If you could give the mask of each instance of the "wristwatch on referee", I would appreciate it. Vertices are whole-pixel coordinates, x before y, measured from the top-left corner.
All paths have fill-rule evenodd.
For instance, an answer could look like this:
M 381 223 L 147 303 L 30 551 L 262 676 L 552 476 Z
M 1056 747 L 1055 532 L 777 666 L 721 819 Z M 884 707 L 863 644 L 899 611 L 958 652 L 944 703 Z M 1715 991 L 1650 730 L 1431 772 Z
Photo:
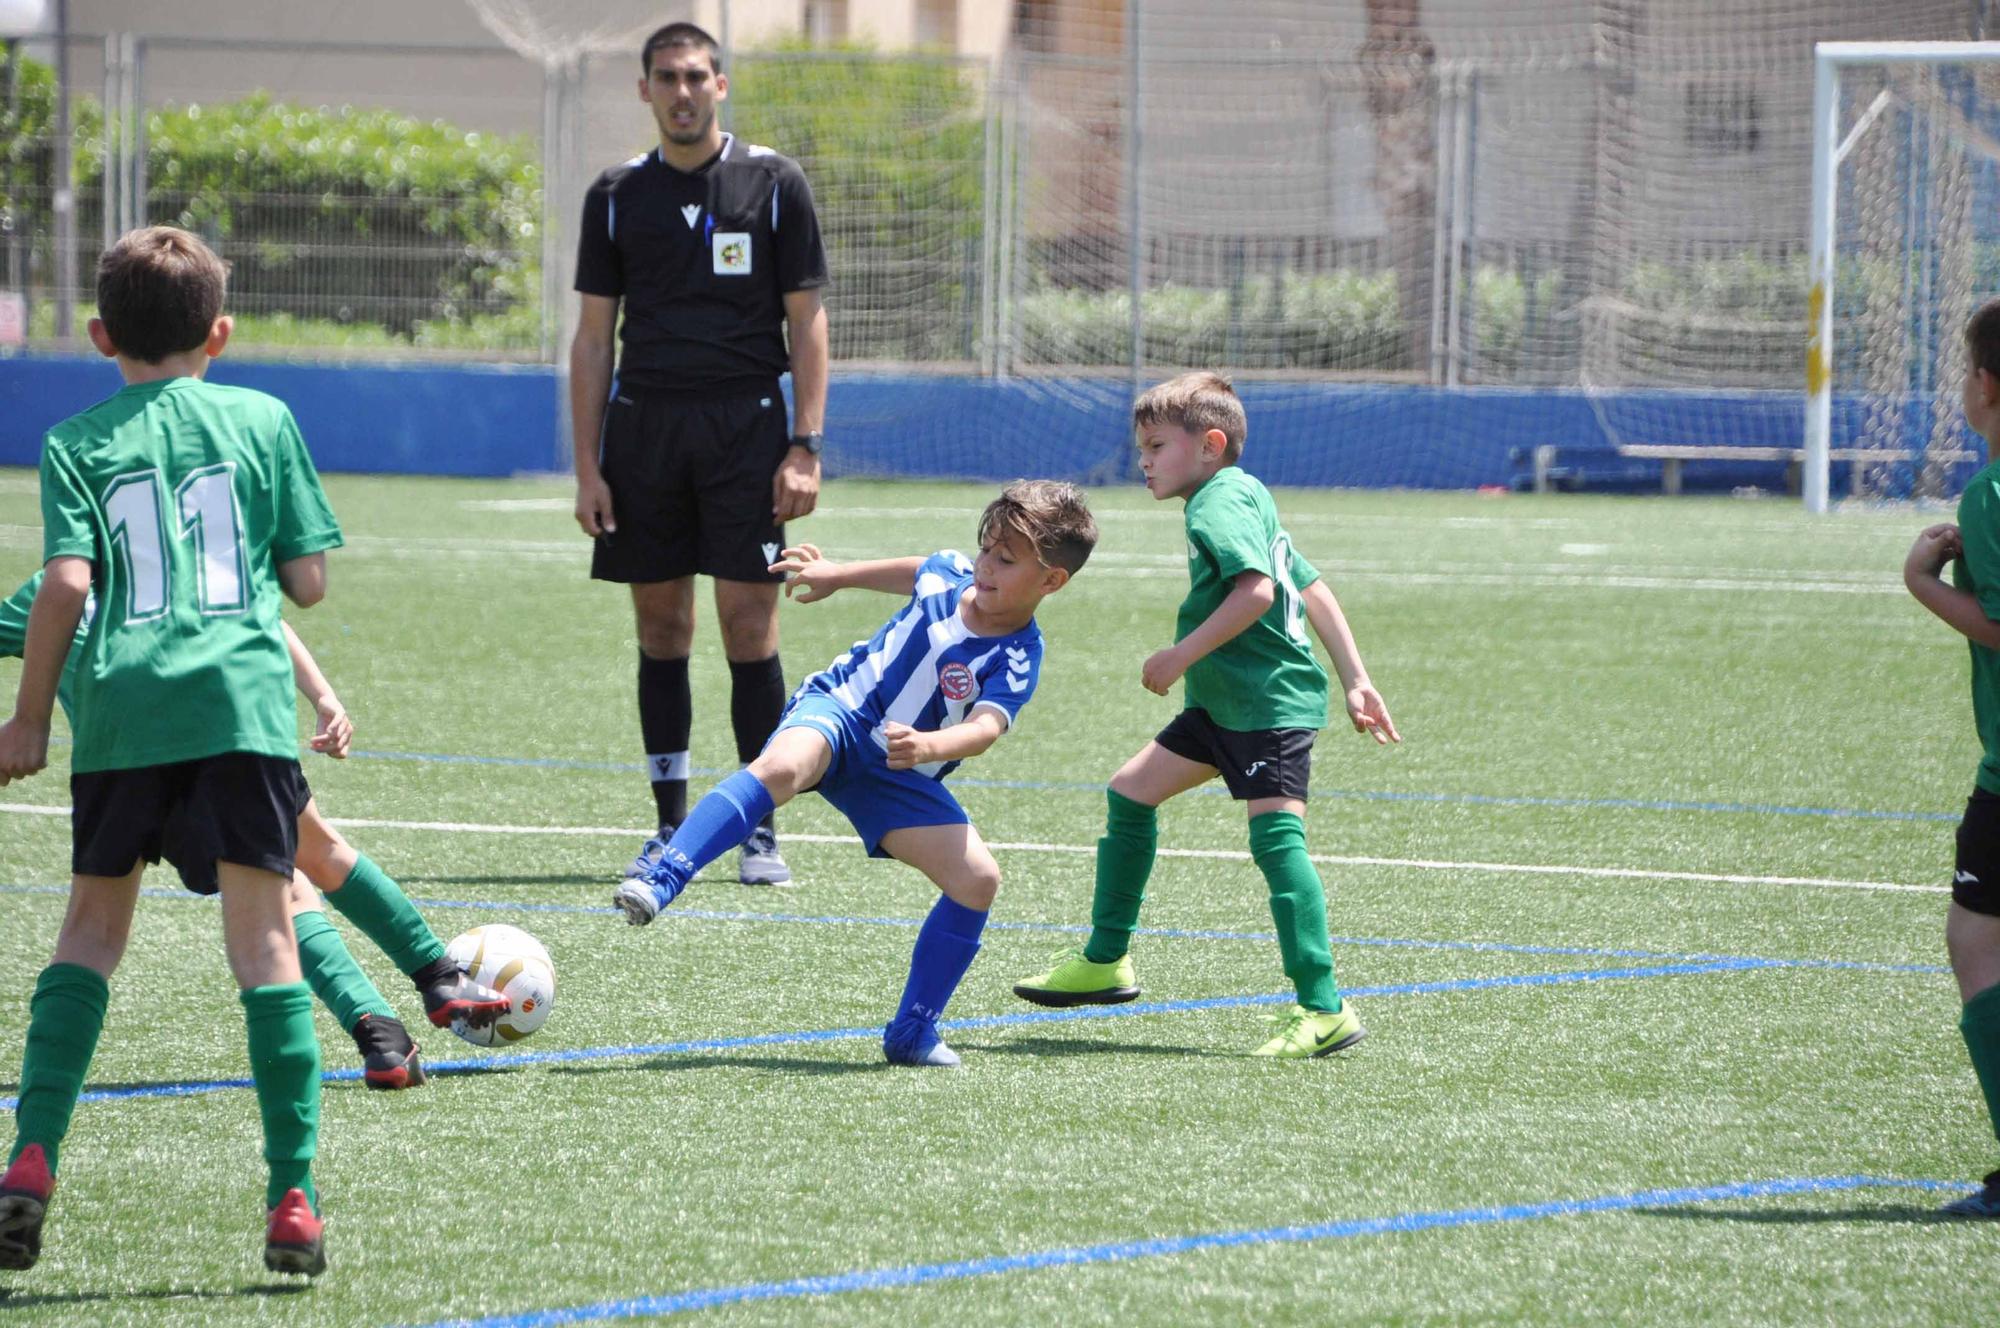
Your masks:
M 790 446 L 796 448 L 804 448 L 808 454 L 816 457 L 822 453 L 824 444 L 823 434 L 818 430 L 791 435 Z

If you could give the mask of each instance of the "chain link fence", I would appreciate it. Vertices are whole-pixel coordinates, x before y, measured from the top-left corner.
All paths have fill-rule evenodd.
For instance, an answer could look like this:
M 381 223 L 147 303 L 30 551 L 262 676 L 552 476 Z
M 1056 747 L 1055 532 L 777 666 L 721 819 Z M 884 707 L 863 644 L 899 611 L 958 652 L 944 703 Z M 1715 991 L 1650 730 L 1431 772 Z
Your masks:
M 1957 38 L 1973 34 L 1967 2 L 1539 0 L 1252 0 L 1228 32 L 1195 0 L 1129 0 L 1122 5 L 1019 4 L 1009 51 L 996 61 L 799 48 L 730 51 L 729 127 L 800 160 L 817 194 L 835 279 L 827 294 L 836 360 L 992 376 L 1117 378 L 1206 363 L 1256 375 L 1464 384 L 1796 388 L 1802 332 L 1811 42 L 1820 38 Z M 635 97 L 636 50 L 603 51 L 541 65 L 496 47 L 198 41 L 126 33 L 71 38 L 70 179 L 61 178 L 49 40 L 11 49 L 0 80 L 0 344 L 76 349 L 96 252 L 125 227 L 167 221 L 201 232 L 232 262 L 241 354 L 563 360 L 576 210 L 595 172 L 651 146 L 654 125 Z

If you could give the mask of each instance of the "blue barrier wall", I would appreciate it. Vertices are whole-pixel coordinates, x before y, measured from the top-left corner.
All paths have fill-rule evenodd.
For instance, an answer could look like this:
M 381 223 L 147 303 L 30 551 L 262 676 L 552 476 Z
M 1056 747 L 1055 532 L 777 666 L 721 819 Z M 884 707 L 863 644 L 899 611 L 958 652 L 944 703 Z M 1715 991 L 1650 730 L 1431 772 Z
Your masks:
M 1797 445 L 1802 430 L 1802 396 L 1793 392 L 1452 388 L 1376 384 L 1245 381 L 1239 385 L 1252 423 L 1245 468 L 1275 485 L 1461 489 L 1510 483 L 1532 447 L 1549 443 L 1580 454 L 1605 453 L 1620 442 Z M 1029 473 L 1110 482 L 1132 476 L 1128 389 L 1123 378 L 1013 379 L 836 371 L 830 394 L 827 475 L 1002 480 Z M 328 471 L 496 476 L 558 468 L 556 377 L 551 367 L 320 365 L 258 363 L 223 358 L 212 369 L 215 380 L 269 391 L 290 403 L 319 466 Z M 43 428 L 117 390 L 116 369 L 105 359 L 0 357 L 0 464 L 35 465 Z M 1782 466 L 1719 462 L 1709 470 L 1716 482 L 1780 482 Z M 1862 406 L 1852 399 L 1836 402 L 1844 429 L 1858 426 Z M 1704 470 L 1690 464 L 1688 484 L 1699 488 Z
M 319 467 L 331 471 L 486 476 L 556 468 L 556 375 L 548 366 L 447 366 L 313 365 L 249 362 L 226 357 L 213 362 L 211 381 L 266 391 L 288 402 Z M 101 358 L 23 356 L 0 359 L 0 464 L 36 466 L 43 430 L 115 392 L 121 385 L 114 363 Z

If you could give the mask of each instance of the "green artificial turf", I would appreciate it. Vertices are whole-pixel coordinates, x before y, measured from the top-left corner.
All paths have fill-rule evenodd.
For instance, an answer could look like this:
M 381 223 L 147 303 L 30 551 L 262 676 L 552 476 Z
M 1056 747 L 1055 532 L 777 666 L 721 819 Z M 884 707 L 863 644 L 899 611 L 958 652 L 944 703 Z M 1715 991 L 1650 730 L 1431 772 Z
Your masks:
M 837 814 L 810 795 L 780 814 L 797 890 L 740 888 L 726 857 L 648 930 L 628 929 L 605 906 L 650 816 L 633 705 L 631 611 L 621 589 L 590 582 L 565 483 L 330 478 L 346 533 L 324 606 L 290 615 L 357 719 L 356 757 L 305 762 L 323 810 L 345 833 L 403 883 L 443 937 L 488 920 L 526 926 L 554 955 L 559 1002 L 544 1030 L 510 1054 L 419 1029 L 427 1059 L 492 1063 L 399 1095 L 328 1085 L 319 1166 L 331 1270 L 305 1291 L 263 1273 L 257 1117 L 247 1089 L 89 1102 L 78 1109 L 38 1268 L 0 1276 L 0 1324 L 423 1324 L 747 1287 L 756 1298 L 685 1312 L 712 1323 L 1963 1324 L 1992 1318 L 2000 1226 L 1932 1221 L 1947 1191 L 1865 1186 L 1509 1219 L 1509 1208 L 1804 1177 L 1972 1183 L 2000 1161 L 1959 1037 L 1941 938 L 1953 822 L 1976 764 L 1963 644 L 1900 590 L 1902 552 L 1932 512 L 1863 509 L 1814 518 L 1781 501 L 1279 492 L 1297 546 L 1329 576 L 1406 741 L 1385 751 L 1336 723 L 1317 744 L 1308 837 L 1327 883 L 1337 971 L 1371 1033 L 1350 1054 L 1298 1065 L 1247 1061 L 1286 989 L 1239 805 L 1205 790 L 1168 805 L 1143 927 L 1134 952 L 1147 1011 L 1036 1021 L 1008 986 L 1082 938 L 1105 779 L 1175 712 L 1138 684 L 1142 659 L 1168 642 L 1184 578 L 1179 509 L 1131 488 L 1093 491 L 1104 537 L 1089 567 L 1039 615 L 1049 646 L 1039 691 L 1014 732 L 953 780 L 1006 874 L 984 950 L 949 1012 L 963 1072 L 889 1069 L 877 1047 L 931 890 L 911 869 L 863 857 Z M 113 994 L 92 1087 L 200 1084 L 247 1074 L 216 913 L 156 870 Z M 67 805 L 65 745 L 44 774 L 0 792 L 0 1098 L 15 1089 L 31 986 L 62 919 L 69 823 L 21 809 Z M 970 548 L 988 486 L 837 481 L 793 533 L 840 559 Z M 881 622 L 894 600 L 849 592 L 783 612 L 785 674 L 794 682 Z M 734 765 L 726 672 L 706 601 L 694 662 L 696 792 Z M 31 572 L 41 547 L 33 474 L 0 470 L 0 591 Z M 407 981 L 348 927 L 355 954 L 414 1028 L 422 1015 Z M 907 1286 L 855 1279 L 800 1296 L 772 1285 L 934 1264 L 962 1265 Z M 1244 1242 L 1163 1254 L 1143 1242 L 1247 1231 Z M 327 1069 L 359 1064 L 347 1038 L 320 1013 Z M 977 1261 L 1099 1246 L 1123 1249 L 995 1268 Z M 1479 1221 L 1408 1219 L 1489 1208 Z

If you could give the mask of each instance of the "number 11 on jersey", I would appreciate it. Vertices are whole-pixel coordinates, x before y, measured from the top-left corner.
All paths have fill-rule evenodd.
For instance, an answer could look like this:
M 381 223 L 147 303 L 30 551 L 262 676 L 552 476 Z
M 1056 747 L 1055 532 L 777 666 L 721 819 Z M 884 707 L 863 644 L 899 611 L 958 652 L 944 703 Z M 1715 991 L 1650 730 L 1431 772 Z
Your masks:
M 157 468 L 119 475 L 106 486 L 101 501 L 108 521 L 112 551 L 126 586 L 124 624 L 153 621 L 168 613 L 172 582 L 168 560 L 184 541 L 192 544 L 199 606 L 205 615 L 242 613 L 246 605 L 240 520 L 233 488 L 234 462 L 224 462 L 191 471 L 174 490 L 175 539 L 169 538 L 162 501 L 164 478 Z

